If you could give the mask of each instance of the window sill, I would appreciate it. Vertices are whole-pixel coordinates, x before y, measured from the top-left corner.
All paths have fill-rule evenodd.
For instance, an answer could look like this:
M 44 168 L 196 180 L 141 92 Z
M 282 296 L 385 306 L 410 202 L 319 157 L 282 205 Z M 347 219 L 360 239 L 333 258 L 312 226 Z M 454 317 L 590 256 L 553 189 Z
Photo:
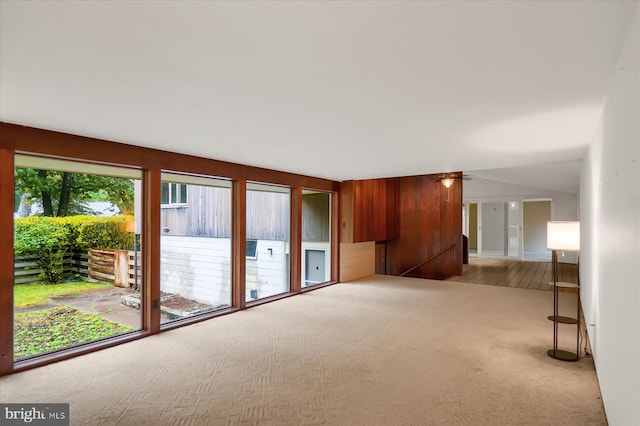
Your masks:
M 188 206 L 188 204 L 162 204 L 160 205 L 161 209 L 170 209 L 187 208 Z

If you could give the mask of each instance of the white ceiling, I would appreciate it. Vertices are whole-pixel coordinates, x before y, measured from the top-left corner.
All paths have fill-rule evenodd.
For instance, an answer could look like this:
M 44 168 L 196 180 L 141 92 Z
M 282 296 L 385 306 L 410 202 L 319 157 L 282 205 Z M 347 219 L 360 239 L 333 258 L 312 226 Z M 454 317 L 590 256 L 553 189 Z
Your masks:
M 472 171 L 465 174 L 466 179 L 482 179 L 510 184 L 537 188 L 550 191 L 577 194 L 579 193 L 580 176 L 582 164 L 582 161 L 572 161 L 570 162 L 555 162 L 515 168 L 508 168 L 481 170 Z
M 114 2 L 2 1 L 0 13 L 0 120 L 338 180 L 537 165 L 552 161 L 571 161 L 583 158 L 604 99 L 607 86 L 638 1 L 475 2 Z

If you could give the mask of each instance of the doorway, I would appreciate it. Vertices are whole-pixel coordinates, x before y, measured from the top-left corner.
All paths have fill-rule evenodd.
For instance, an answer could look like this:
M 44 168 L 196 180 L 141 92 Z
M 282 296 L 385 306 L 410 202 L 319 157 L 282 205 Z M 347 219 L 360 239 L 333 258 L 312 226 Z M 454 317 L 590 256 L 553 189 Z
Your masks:
M 521 258 L 521 203 L 517 201 L 497 201 L 495 202 L 469 202 L 468 207 L 467 221 L 468 225 L 467 230 L 469 238 L 469 255 L 475 257 Z
M 470 256 L 477 256 L 478 250 L 478 203 L 470 203 L 468 217 L 469 215 L 468 236 L 468 247 Z
M 547 248 L 546 230 L 547 222 L 551 220 L 551 200 L 538 200 L 527 201 L 523 201 L 523 260 L 540 260 L 549 261 L 551 258 L 551 253 Z
M 480 255 L 485 256 L 505 256 L 505 213 L 504 202 L 486 202 L 481 204 L 481 248 Z

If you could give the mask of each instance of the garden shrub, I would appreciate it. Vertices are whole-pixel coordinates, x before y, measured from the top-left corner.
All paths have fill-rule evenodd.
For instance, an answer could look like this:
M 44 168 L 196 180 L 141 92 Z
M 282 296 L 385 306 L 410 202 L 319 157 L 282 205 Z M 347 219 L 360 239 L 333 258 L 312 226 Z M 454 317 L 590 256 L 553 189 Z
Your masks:
M 79 249 L 97 248 L 110 249 L 124 249 L 129 250 L 133 249 L 133 233 L 127 231 L 127 224 L 133 221 L 133 216 L 127 216 L 98 217 L 92 216 L 72 216 L 67 218 L 68 222 L 72 229 L 72 235 L 75 247 Z
M 127 224 L 133 221 L 133 216 L 98 217 L 81 215 L 64 217 L 46 217 L 36 216 L 18 219 L 14 222 L 16 228 L 14 250 L 16 255 L 32 257 L 42 271 L 43 278 L 52 283 L 57 283 L 64 278 L 64 257 L 66 253 L 78 250 L 86 250 L 90 248 L 117 249 L 133 249 L 133 234 L 127 231 Z
M 15 225 L 16 229 L 14 247 L 15 254 L 32 257 L 42 272 L 43 278 L 52 283 L 58 283 L 64 276 L 64 257 L 71 247 L 70 233 L 65 218 L 47 217 L 29 217 L 27 218 L 17 219 Z

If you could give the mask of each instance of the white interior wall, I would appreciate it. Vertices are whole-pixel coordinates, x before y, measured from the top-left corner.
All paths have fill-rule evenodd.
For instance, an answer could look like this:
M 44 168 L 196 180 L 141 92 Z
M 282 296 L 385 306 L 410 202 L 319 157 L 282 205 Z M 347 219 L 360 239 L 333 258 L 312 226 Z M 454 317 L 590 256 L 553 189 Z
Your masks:
M 640 8 L 635 13 L 634 22 L 613 75 L 602 113 L 588 154 L 584 162 L 581 180 L 581 298 L 607 417 L 611 425 L 639 425 L 640 421 L 640 266 L 639 258 L 640 248 L 640 35 L 639 27 Z
M 482 218 L 482 253 L 485 255 L 492 255 L 503 256 L 505 247 L 505 214 L 504 203 L 497 202 L 495 203 L 484 203 L 480 206 L 482 210 L 481 216 Z
M 524 200 L 551 199 L 551 220 L 566 221 L 573 221 L 578 220 L 578 195 L 570 193 L 550 190 L 502 182 L 479 178 L 473 178 L 472 180 L 463 182 L 463 196 L 465 205 L 468 206 L 469 202 L 487 203 L 492 202 L 505 202 L 516 201 L 521 207 Z M 566 252 L 560 261 L 568 263 L 577 263 L 577 254 Z M 522 223 L 520 219 L 520 234 L 522 234 Z

